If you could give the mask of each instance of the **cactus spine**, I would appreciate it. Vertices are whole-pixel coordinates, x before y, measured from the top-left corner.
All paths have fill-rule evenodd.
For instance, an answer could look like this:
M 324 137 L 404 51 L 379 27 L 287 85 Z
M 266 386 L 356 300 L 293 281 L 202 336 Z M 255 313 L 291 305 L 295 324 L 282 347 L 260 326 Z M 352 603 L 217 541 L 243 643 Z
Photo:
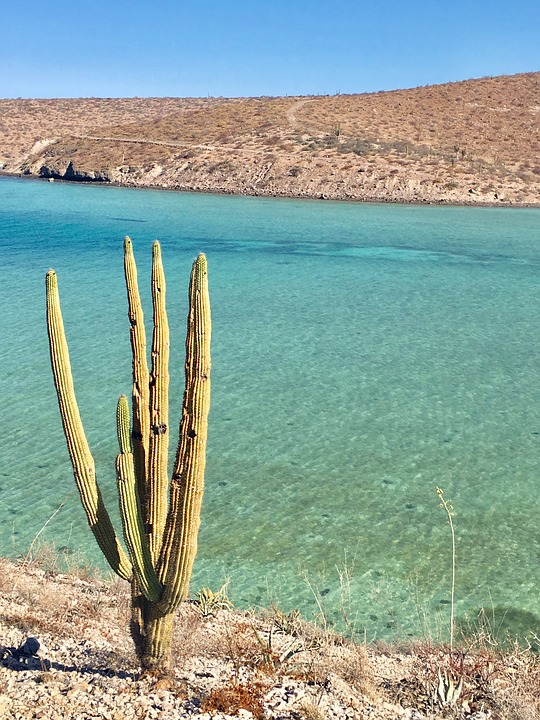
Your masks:
M 95 465 L 86 440 L 75 397 L 67 344 L 61 315 L 56 274 L 51 269 L 46 278 L 48 331 L 52 368 L 64 430 L 78 490 L 92 530 L 111 568 L 121 577 L 130 581 L 132 588 L 132 634 L 143 672 L 162 674 L 170 671 L 170 650 L 174 611 L 188 595 L 190 578 L 196 551 L 204 482 L 205 454 L 210 396 L 210 344 L 211 328 L 206 259 L 202 253 L 194 262 L 190 280 L 185 369 L 185 388 L 176 459 L 170 485 L 166 474 L 169 439 L 168 408 L 168 386 L 169 332 L 165 304 L 165 281 L 159 243 L 153 244 L 152 263 L 153 334 L 150 372 L 147 363 L 144 321 L 131 240 L 126 238 L 124 244 L 124 261 L 133 363 L 132 420 L 127 398 L 121 395 L 117 408 L 117 432 L 120 451 L 116 460 L 116 474 L 124 538 L 128 554 L 122 549 L 103 503 L 95 475 Z

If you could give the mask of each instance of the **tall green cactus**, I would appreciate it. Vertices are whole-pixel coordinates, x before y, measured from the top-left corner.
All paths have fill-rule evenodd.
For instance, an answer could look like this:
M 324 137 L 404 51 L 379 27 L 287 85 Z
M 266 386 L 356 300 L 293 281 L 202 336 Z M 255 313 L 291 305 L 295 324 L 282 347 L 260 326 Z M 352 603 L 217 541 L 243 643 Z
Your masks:
M 211 327 L 206 258 L 201 254 L 194 262 L 190 279 L 185 371 L 185 388 L 175 463 L 170 484 L 167 472 L 169 437 L 168 406 L 169 372 L 169 332 L 165 304 L 165 281 L 159 243 L 154 243 L 152 253 L 153 334 L 150 371 L 147 362 L 143 311 L 138 290 L 137 273 L 130 237 L 126 237 L 124 243 L 124 261 L 133 363 L 132 420 L 127 398 L 121 395 L 117 408 L 117 431 L 120 450 L 116 460 L 116 473 L 123 532 L 127 553 L 122 548 L 104 505 L 95 475 L 95 464 L 87 442 L 76 401 L 60 305 L 56 273 L 52 269 L 46 275 L 47 320 L 51 361 L 62 421 L 77 486 L 89 524 L 108 563 L 117 574 L 131 583 L 132 593 L 131 632 L 143 672 L 161 675 L 170 672 L 172 627 L 175 610 L 188 595 L 190 578 L 197 549 L 197 540 L 204 483 L 205 455 L 210 394 L 210 345 Z

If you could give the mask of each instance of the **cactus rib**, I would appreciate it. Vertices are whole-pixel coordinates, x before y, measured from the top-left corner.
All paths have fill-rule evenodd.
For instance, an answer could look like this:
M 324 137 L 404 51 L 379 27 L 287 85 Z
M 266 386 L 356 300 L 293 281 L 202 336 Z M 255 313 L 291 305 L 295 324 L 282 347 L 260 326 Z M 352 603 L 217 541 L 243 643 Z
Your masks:
M 155 241 L 152 250 L 152 292 L 154 328 L 152 346 L 152 363 L 150 381 L 150 427 L 148 468 L 147 472 L 148 500 L 149 541 L 151 554 L 154 562 L 158 559 L 161 546 L 167 511 L 167 496 L 168 478 L 167 473 L 169 438 L 168 415 L 169 363 L 169 329 L 165 305 L 166 287 L 159 242 Z
M 132 574 L 131 564 L 119 542 L 103 502 L 95 475 L 95 464 L 84 431 L 75 395 L 68 349 L 60 305 L 57 276 L 51 269 L 46 276 L 47 322 L 51 362 L 62 422 L 74 473 L 75 480 L 88 521 L 94 535 L 111 568 L 122 578 L 130 581 Z
M 191 572 L 197 549 L 197 536 L 200 523 L 200 514 L 204 485 L 205 456 L 210 400 L 210 355 L 211 321 L 206 257 L 201 253 L 193 264 L 190 281 L 186 347 L 185 376 L 185 389 L 179 435 L 179 442 L 171 484 L 169 509 L 163 543 L 158 566 L 158 576 L 165 588 L 160 606 L 163 613 L 171 612 L 188 595 Z
M 143 525 L 134 467 L 134 459 L 131 450 L 129 406 L 126 396 L 121 396 L 118 401 L 117 412 L 117 428 L 120 452 L 116 460 L 117 481 L 120 507 L 125 541 L 129 551 L 135 576 L 139 586 L 147 600 L 156 602 L 161 595 L 162 588 L 158 580 L 153 567 Z
M 140 298 L 137 279 L 137 270 L 133 253 L 132 242 L 130 238 L 126 236 L 124 243 L 124 268 L 128 302 L 128 314 L 130 325 L 130 337 L 132 350 L 133 386 L 132 391 L 133 425 L 132 431 L 134 462 L 139 496 L 145 524 L 147 521 L 147 501 L 146 470 L 150 421 L 149 392 L 149 374 L 146 353 L 146 338 L 144 322 L 144 315 Z

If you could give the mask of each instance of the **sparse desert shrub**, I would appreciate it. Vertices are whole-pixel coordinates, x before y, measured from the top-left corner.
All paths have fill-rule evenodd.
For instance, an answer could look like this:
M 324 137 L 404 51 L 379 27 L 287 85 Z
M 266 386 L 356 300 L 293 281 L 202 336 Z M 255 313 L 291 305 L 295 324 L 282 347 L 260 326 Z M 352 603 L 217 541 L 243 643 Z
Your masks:
M 224 584 L 220 589 L 215 592 L 208 588 L 203 588 L 199 591 L 195 607 L 200 615 L 205 618 L 213 616 L 220 610 L 233 608 L 233 604 L 227 594 L 227 584 Z
M 245 684 L 239 684 L 234 682 L 222 687 L 213 689 L 208 697 L 202 704 L 201 710 L 205 713 L 211 713 L 216 711 L 232 715 L 236 715 L 241 708 L 251 713 L 256 720 L 263 720 L 266 716 L 263 703 L 263 698 L 265 687 L 261 682 L 252 682 Z
M 210 174 L 215 173 L 213 172 L 219 171 L 225 173 L 229 173 L 234 170 L 234 164 L 229 160 L 222 160 L 224 161 L 219 161 L 208 166 L 206 170 Z

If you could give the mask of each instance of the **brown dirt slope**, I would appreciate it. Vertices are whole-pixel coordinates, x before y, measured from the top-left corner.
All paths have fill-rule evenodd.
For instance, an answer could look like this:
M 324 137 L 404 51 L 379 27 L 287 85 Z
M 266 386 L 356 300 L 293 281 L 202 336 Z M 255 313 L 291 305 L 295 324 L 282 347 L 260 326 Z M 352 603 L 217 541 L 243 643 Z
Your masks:
M 540 204 L 540 72 L 369 94 L 305 97 L 214 99 L 181 99 L 167 98 L 40 100 L 0 100 L 0 160 L 6 172 L 72 180 L 115 182 L 124 185 L 245 194 L 413 202 Z

